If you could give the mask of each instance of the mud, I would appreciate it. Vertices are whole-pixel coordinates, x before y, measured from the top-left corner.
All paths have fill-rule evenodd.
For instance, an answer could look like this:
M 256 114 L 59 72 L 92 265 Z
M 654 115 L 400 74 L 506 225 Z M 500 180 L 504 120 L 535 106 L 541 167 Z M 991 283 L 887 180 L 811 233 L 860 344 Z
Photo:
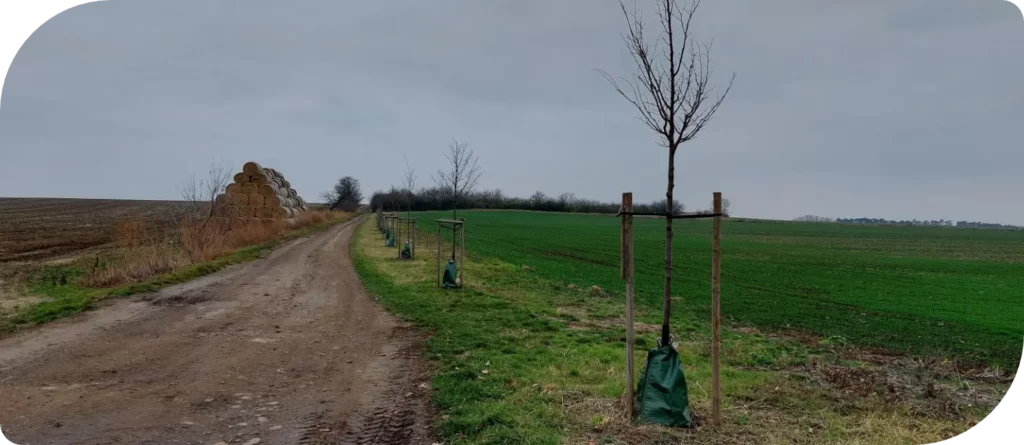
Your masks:
M 17 444 L 338 444 L 342 443 L 429 444 L 429 374 L 421 353 L 422 337 L 386 312 L 365 294 L 349 259 L 349 245 L 355 222 L 282 246 L 264 259 L 151 295 L 116 302 L 99 309 L 0 341 L 0 423 L 6 436 Z

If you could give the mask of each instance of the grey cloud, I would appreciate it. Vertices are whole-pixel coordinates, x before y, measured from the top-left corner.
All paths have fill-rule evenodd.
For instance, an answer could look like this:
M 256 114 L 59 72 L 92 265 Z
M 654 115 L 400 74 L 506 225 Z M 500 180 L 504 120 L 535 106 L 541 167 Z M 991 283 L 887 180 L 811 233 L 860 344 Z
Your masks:
M 13 62 L 0 105 L 0 195 L 175 199 L 177 187 L 191 172 L 203 173 L 211 158 L 263 161 L 287 173 L 302 194 L 312 198 L 343 174 L 358 176 L 367 192 L 399 183 L 405 152 L 418 170 L 420 185 L 430 185 L 429 173 L 443 166 L 442 152 L 453 136 L 469 142 L 486 170 L 480 186 L 524 197 L 537 189 L 611 201 L 628 189 L 644 201 L 662 197 L 666 154 L 594 68 L 625 76 L 632 69 L 621 40 L 622 16 L 615 1 L 395 1 L 373 2 L 297 1 L 112 0 L 77 7 L 54 18 L 32 36 Z M 1019 10 L 1004 0 L 924 0 L 845 2 L 747 0 L 703 3 L 698 30 L 704 39 L 714 38 L 714 65 L 720 84 L 737 72 L 736 87 L 711 126 L 678 154 L 679 194 L 689 206 L 705 206 L 712 191 L 724 191 L 741 215 L 783 218 L 806 214 L 900 218 L 966 218 L 1024 224 L 1024 209 L 1007 204 L 1024 185 L 1018 172 L 1024 160 L 1013 130 L 1022 119 L 1024 30 Z

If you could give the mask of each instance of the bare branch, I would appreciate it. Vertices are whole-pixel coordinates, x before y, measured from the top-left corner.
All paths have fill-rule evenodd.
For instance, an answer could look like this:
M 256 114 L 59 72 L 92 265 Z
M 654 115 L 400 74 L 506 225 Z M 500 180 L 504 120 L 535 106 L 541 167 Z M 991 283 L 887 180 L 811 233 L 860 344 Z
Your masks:
M 721 94 L 715 95 L 711 82 L 711 44 L 698 43 L 692 27 L 701 0 L 692 0 L 688 7 L 679 7 L 676 0 L 659 0 L 655 16 L 660 26 L 658 38 L 650 38 L 645 33 L 645 24 L 641 10 L 635 6 L 631 12 L 621 0 L 620 7 L 626 22 L 626 31 L 622 37 L 637 69 L 629 78 L 616 78 L 601 70 L 597 70 L 612 86 L 615 92 L 627 100 L 639 113 L 638 119 L 660 136 L 660 144 L 674 153 L 679 145 L 695 138 L 716 113 L 731 89 L 735 75 Z
M 406 165 L 406 170 L 403 177 L 403 184 L 405 188 L 405 193 L 407 209 L 411 218 L 413 194 L 415 191 L 415 185 L 416 179 L 415 170 L 409 164 L 407 156 L 403 153 L 403 158 Z
M 433 176 L 434 181 L 443 194 L 449 198 L 453 206 L 453 218 L 457 217 L 457 208 L 464 198 L 473 192 L 483 171 L 479 169 L 478 159 L 468 147 L 467 143 L 452 139 L 453 143 L 449 146 L 449 151 L 445 154 L 450 170 L 446 171 L 438 170 Z
M 626 30 L 623 39 L 635 65 L 635 71 L 630 77 L 617 80 L 605 72 L 598 70 L 618 93 L 638 111 L 640 120 L 658 135 L 660 145 L 668 148 L 668 164 L 665 212 L 673 212 L 672 208 L 675 180 L 674 157 L 680 145 L 695 138 L 716 113 L 731 89 L 735 75 L 722 93 L 716 96 L 711 81 L 711 44 L 700 44 L 695 37 L 692 25 L 701 0 L 691 0 L 689 7 L 679 8 L 676 0 L 659 0 L 656 16 L 660 25 L 660 35 L 653 40 L 645 35 L 645 26 L 641 11 L 636 7 L 631 13 L 620 0 L 620 7 L 625 18 Z M 672 219 L 666 218 L 665 274 L 663 304 L 662 344 L 668 344 L 671 301 L 672 239 Z
M 216 197 L 223 192 L 232 179 L 231 171 L 222 160 L 211 161 L 207 176 L 197 179 L 194 173 L 190 175 L 189 180 L 179 188 L 180 194 L 189 212 L 188 216 L 194 220 L 206 218 L 215 213 L 217 204 Z

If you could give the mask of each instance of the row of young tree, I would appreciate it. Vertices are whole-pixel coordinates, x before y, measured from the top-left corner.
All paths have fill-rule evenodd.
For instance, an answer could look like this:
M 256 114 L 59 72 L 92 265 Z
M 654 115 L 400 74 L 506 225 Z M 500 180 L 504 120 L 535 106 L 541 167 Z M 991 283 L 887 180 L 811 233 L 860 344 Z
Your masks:
M 711 44 L 696 40 L 694 18 L 701 0 L 692 0 L 688 6 L 679 7 L 676 0 L 657 0 L 656 27 L 648 30 L 639 8 L 629 11 L 621 0 L 620 5 L 627 27 L 623 38 L 636 70 L 618 78 L 598 69 L 615 91 L 634 108 L 640 121 L 654 133 L 667 155 L 667 181 L 664 200 L 646 205 L 633 205 L 634 213 L 682 213 L 685 207 L 675 199 L 675 156 L 680 148 L 697 137 L 716 113 L 731 89 L 735 74 L 724 88 L 716 88 L 712 81 Z M 434 188 L 416 188 L 414 172 L 408 165 L 403 186 L 375 192 L 369 202 L 372 210 L 399 211 L 451 210 L 453 219 L 457 219 L 458 209 L 512 209 L 590 213 L 618 213 L 620 203 L 606 203 L 576 198 L 569 194 L 551 197 L 539 192 L 528 198 L 505 197 L 500 191 L 476 191 L 475 186 L 481 174 L 475 157 L 465 144 L 455 141 L 446 155 L 451 169 L 433 174 Z M 670 330 L 672 291 L 673 218 L 665 218 L 664 286 L 662 296 L 662 321 L 659 354 L 672 352 Z M 690 425 L 688 406 L 677 406 L 681 401 L 671 401 L 673 422 L 685 417 L 685 424 Z M 718 386 L 716 373 L 713 424 L 719 424 Z M 675 369 L 682 387 L 683 395 L 686 391 L 680 369 Z

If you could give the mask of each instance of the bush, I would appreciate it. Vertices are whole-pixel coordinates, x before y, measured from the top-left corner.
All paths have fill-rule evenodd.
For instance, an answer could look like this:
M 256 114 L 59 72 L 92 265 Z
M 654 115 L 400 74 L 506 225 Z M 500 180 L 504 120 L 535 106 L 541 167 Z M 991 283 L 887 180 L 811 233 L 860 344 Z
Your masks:
M 602 202 L 577 198 L 571 194 L 564 194 L 558 197 L 550 197 L 539 191 L 529 198 L 505 197 L 500 190 L 475 192 L 460 201 L 458 206 L 459 210 L 478 209 L 521 210 L 580 213 L 616 214 L 621 204 L 613 202 Z M 425 188 L 413 193 L 407 190 L 398 190 L 390 192 L 377 191 L 370 197 L 370 208 L 372 212 L 383 207 L 388 210 L 419 211 L 452 210 L 453 203 L 444 192 L 437 188 Z M 642 212 L 665 213 L 665 199 L 651 204 L 634 204 L 634 212 Z M 675 204 L 676 212 L 683 212 L 685 208 L 678 200 Z

